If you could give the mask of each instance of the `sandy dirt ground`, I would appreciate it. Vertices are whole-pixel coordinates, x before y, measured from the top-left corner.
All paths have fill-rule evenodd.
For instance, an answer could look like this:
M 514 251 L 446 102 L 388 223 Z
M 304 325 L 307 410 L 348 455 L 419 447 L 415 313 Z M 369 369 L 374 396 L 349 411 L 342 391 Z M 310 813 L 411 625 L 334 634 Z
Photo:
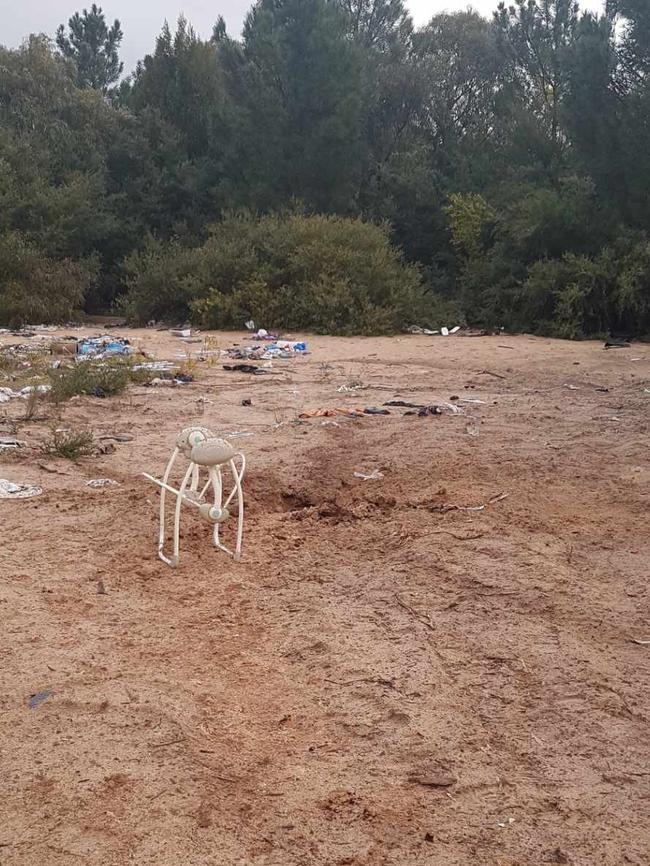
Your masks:
M 650 612 L 648 606 L 650 468 L 648 462 L 650 345 L 605 352 L 599 342 L 569 343 L 530 337 L 354 339 L 308 337 L 310 356 L 274 365 L 273 375 L 255 377 L 199 362 L 194 383 L 173 389 L 133 386 L 119 398 L 80 398 L 66 405 L 60 424 L 92 429 L 96 437 L 128 432 L 134 439 L 77 464 L 38 453 L 49 422 L 23 423 L 18 433 L 30 446 L 19 454 L 0 456 L 0 478 L 42 485 L 43 496 L 23 501 L 0 500 L 1 866 L 88 864 L 182 866 L 534 866 L 547 863 L 601 866 L 650 864 Z M 234 438 L 249 459 L 244 560 L 237 564 L 210 546 L 209 526 L 189 510 L 184 513 L 180 567 L 172 571 L 156 558 L 157 492 L 141 472 L 161 473 L 177 433 L 186 424 L 202 424 L 219 433 L 252 433 Z M 390 416 L 296 422 L 299 413 L 322 406 L 379 406 L 392 399 L 428 404 L 455 396 L 464 414 L 420 418 L 392 408 Z M 176 359 L 185 350 L 167 333 L 142 330 L 129 336 L 158 357 Z M 4 429 L 21 408 L 13 401 L 2 406 Z M 86 481 L 110 477 L 120 485 L 93 491 Z M 384 477 L 366 482 L 353 474 L 378 469 Z M 30 696 L 47 690 L 50 696 L 30 708 Z M 219 334 L 222 348 L 245 337 Z

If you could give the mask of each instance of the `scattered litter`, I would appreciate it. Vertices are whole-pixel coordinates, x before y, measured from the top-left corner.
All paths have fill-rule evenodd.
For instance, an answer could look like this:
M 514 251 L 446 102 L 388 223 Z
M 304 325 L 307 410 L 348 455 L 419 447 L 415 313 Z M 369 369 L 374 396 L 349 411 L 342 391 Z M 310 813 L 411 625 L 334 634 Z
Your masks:
M 346 384 L 342 385 L 337 388 L 337 392 L 342 393 L 353 393 L 366 388 L 367 387 L 360 382 L 356 382 L 352 384 Z
M 496 347 L 503 349 L 514 349 L 515 347 L 507 345 L 499 345 Z
M 224 434 L 224 435 L 231 438 L 240 437 L 247 437 L 255 435 L 250 431 L 235 431 Z
M 257 361 L 264 360 L 289 360 L 297 354 L 303 354 L 307 352 L 307 346 L 306 342 L 279 340 L 273 334 L 266 337 L 262 336 L 258 339 L 264 341 L 270 341 L 268 345 L 240 346 L 234 346 L 228 349 L 225 354 L 232 360 Z
M 298 418 L 305 419 L 315 417 L 333 417 L 337 416 L 358 417 L 364 417 L 364 410 L 340 407 L 336 407 L 334 408 L 321 408 L 307 411 L 299 414 Z
M 643 393 L 650 394 L 650 389 L 646 388 L 645 387 Z
M 7 387 L 0 387 L 0 403 L 5 403 L 12 399 L 28 399 L 31 394 L 35 392 L 41 394 L 45 394 L 51 390 L 51 385 L 44 385 L 30 386 L 26 386 L 19 391 L 15 391 Z
M 391 414 L 389 410 L 375 407 L 368 407 L 363 410 L 364 414 L 369 415 L 389 415 Z
M 132 370 L 146 370 L 156 372 L 161 372 L 170 371 L 178 368 L 179 365 L 169 361 L 160 361 L 143 362 L 133 365 Z
M 631 642 L 638 645 L 650 645 L 650 640 L 643 640 L 639 639 L 631 638 Z
M 372 480 L 380 480 L 385 476 L 379 470 L 375 469 L 369 474 L 364 473 L 355 471 L 353 477 L 361 479 L 365 481 Z
M 249 339 L 255 339 L 264 341 L 268 341 L 272 342 L 278 339 L 276 335 L 270 334 L 265 328 L 259 328 L 256 333 L 252 335 Z
M 430 336 L 440 334 L 439 330 L 433 330 L 429 329 L 419 326 L 414 325 L 407 328 L 407 332 L 412 334 L 419 335 L 426 335 Z
M 38 707 L 40 703 L 41 703 L 53 695 L 52 689 L 45 689 L 29 696 L 28 701 L 28 707 L 31 709 Z
M 307 344 L 302 341 L 298 341 L 276 340 L 275 346 L 279 349 L 293 352 L 302 353 L 307 352 Z M 274 348 L 272 346 L 267 348 L 268 351 Z
M 332 427 L 341 427 L 340 423 L 334 420 L 325 420 L 321 422 L 321 426 L 327 427 L 331 426 Z
M 617 416 L 613 416 L 609 419 L 612 421 L 615 422 L 619 422 L 622 420 Z
M 606 341 L 604 345 L 604 349 L 621 348 L 630 348 L 631 346 L 629 342 L 612 340 L 613 341 Z
M 480 432 L 479 427 L 475 424 L 468 424 L 466 427 L 466 432 L 469 436 L 478 437 Z
M 253 406 L 252 405 L 252 399 L 248 398 L 241 400 L 241 405 L 247 407 Z
M 42 488 L 36 485 L 22 484 L 16 484 L 4 479 L 0 479 L 0 498 L 6 498 L 19 499 L 35 497 L 42 494 Z
M 515 822 L 514 818 L 510 817 L 504 822 L 497 822 L 497 826 L 502 827 L 500 828 L 505 828 L 511 825 Z
M 234 371 L 257 375 L 263 374 L 268 372 L 256 366 L 248 364 L 237 364 L 235 365 L 223 365 L 223 369 L 227 371 Z
M 255 323 L 253 319 L 249 320 L 244 323 L 247 330 L 255 330 Z
M 595 391 L 604 393 L 608 393 L 609 392 L 609 388 L 603 387 L 597 387 L 596 386 Z
M 460 330 L 461 326 L 457 325 L 450 329 L 444 325 L 438 330 L 434 330 L 420 326 L 412 325 L 406 329 L 409 334 L 424 335 L 431 336 L 439 334 L 446 337 L 451 334 L 455 334 Z
M 191 336 L 191 328 L 183 328 L 181 329 L 170 329 L 170 334 L 175 337 L 182 338 L 187 338 Z
M 111 335 L 102 335 L 95 337 L 88 337 L 78 340 L 76 347 L 76 352 L 77 360 L 101 359 L 118 355 L 129 355 L 133 352 L 128 339 L 118 337 Z
M 575 391 L 580 389 L 576 385 L 564 383 L 563 386 L 564 388 Z
M 404 415 L 417 415 L 421 417 L 425 417 L 429 415 L 441 415 L 445 409 L 451 413 L 457 415 L 464 414 L 462 409 L 450 402 L 442 402 L 430 405 L 412 403 L 400 400 L 393 400 L 383 403 L 384 406 L 402 407 L 417 411 L 409 411 L 404 413 Z
M 115 434 L 110 434 L 104 435 L 99 437 L 100 440 L 111 440 L 116 441 L 120 443 L 125 443 L 130 442 L 134 440 L 134 436 L 132 434 L 122 433 Z
M 118 482 L 112 479 L 104 478 L 99 478 L 97 479 L 92 479 L 86 482 L 86 485 L 92 488 L 103 488 L 113 486 L 118 486 Z
M 477 398 L 464 398 L 460 397 L 462 398 L 458 398 L 461 402 L 473 404 L 482 404 L 483 406 L 487 402 Z
M 145 387 L 174 387 L 181 385 L 187 384 L 194 381 L 193 375 L 180 373 L 175 376 L 165 377 L 156 377 L 147 382 L 144 383 Z
M 416 411 L 414 410 L 410 410 L 404 413 L 406 415 L 416 415 L 419 417 L 426 417 L 430 415 L 442 415 L 442 410 L 439 406 L 433 405 L 431 406 L 424 406 L 420 408 Z
M 0 437 L 0 453 L 7 451 L 19 449 L 25 447 L 26 443 L 23 441 L 14 438 L 8 437 Z

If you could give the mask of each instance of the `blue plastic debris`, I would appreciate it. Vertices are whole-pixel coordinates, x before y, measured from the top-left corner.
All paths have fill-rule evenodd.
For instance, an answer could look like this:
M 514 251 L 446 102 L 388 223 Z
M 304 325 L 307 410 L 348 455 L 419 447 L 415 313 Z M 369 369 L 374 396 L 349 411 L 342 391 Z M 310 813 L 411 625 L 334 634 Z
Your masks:
M 93 358 L 103 358 L 118 355 L 126 355 L 131 354 L 132 350 L 127 339 L 123 338 L 118 338 L 108 335 L 101 335 L 103 336 L 83 338 L 78 341 L 77 346 L 77 359 L 82 360 Z
M 38 705 L 48 698 L 53 694 L 52 690 L 46 689 L 36 693 L 32 695 L 28 698 L 28 706 L 31 710 L 39 706 Z

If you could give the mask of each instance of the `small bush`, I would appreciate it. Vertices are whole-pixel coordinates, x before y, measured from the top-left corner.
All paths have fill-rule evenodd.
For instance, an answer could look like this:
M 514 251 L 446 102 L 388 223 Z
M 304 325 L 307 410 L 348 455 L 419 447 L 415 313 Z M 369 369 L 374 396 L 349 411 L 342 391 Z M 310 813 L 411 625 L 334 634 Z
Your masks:
M 54 456 L 76 461 L 83 457 L 92 455 L 95 450 L 94 435 L 89 431 L 67 431 L 56 429 L 52 429 L 50 437 L 41 447 L 42 452 L 48 456 Z
M 131 382 L 146 382 L 152 378 L 151 372 L 146 370 L 135 370 L 132 365 L 122 360 L 108 362 L 81 361 L 71 367 L 61 368 L 49 372 L 51 384 L 50 398 L 55 403 L 65 402 L 74 396 L 81 395 L 108 397 L 122 393 Z

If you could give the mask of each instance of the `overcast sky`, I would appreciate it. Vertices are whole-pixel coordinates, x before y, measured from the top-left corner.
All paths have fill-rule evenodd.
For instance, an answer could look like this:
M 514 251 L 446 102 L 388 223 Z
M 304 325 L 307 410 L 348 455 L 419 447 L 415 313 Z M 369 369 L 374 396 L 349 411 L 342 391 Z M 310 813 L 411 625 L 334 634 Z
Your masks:
M 181 10 L 200 35 L 208 36 L 219 14 L 224 15 L 230 34 L 238 34 L 245 13 L 251 5 L 251 0 L 96 0 L 103 8 L 111 24 L 115 17 L 120 19 L 124 33 L 121 55 L 125 63 L 125 71 L 130 71 L 138 60 L 153 49 L 154 41 L 165 19 L 174 22 Z M 59 23 L 66 22 L 75 10 L 91 6 L 92 0 L 0 0 L 0 18 L 2 25 L 0 32 L 0 43 L 13 47 L 18 45 L 27 34 L 34 32 L 44 32 L 52 37 Z M 405 0 L 417 25 L 424 24 L 435 13 L 445 10 L 449 11 L 467 8 L 467 0 Z M 487 16 L 496 8 L 498 0 L 474 0 L 472 6 Z M 604 0 L 581 0 L 580 7 L 600 11 L 604 5 Z

